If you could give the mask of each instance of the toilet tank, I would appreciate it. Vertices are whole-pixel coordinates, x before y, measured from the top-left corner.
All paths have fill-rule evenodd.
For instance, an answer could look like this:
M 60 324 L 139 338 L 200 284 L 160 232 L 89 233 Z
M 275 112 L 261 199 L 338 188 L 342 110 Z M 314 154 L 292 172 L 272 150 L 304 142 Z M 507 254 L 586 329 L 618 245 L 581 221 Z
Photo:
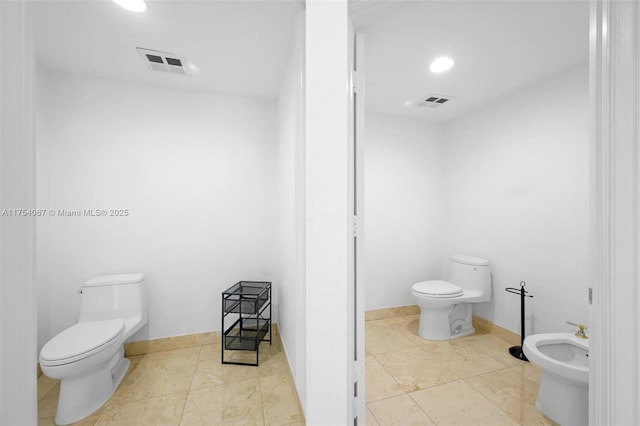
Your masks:
M 78 322 L 120 318 L 125 320 L 125 334 L 131 334 L 136 331 L 146 323 L 148 314 L 147 308 L 146 285 L 144 274 L 138 273 L 122 274 L 99 276 L 90 279 L 81 286 L 81 302 L 79 318 Z
M 449 281 L 463 288 L 465 295 L 472 296 L 474 302 L 486 302 L 490 300 L 491 296 L 491 284 L 490 269 L 488 260 L 469 256 L 455 255 L 451 257 Z

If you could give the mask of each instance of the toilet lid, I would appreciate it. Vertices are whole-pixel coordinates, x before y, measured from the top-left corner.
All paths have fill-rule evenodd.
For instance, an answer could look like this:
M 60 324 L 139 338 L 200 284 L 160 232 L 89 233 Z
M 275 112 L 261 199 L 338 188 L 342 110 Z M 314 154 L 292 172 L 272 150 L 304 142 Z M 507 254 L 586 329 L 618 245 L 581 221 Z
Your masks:
M 414 284 L 412 288 L 414 291 L 431 297 L 455 297 L 463 295 L 463 289 L 456 285 L 446 281 L 438 280 L 434 280 L 432 281 L 425 281 Z
M 55 364 L 57 365 L 76 361 L 80 359 L 85 358 L 99 351 L 101 347 L 109 344 L 123 334 L 124 326 L 124 321 L 121 319 L 111 319 L 113 320 L 92 321 L 80 322 L 65 330 L 49 341 L 42 349 L 40 355 L 40 361 L 50 365 Z

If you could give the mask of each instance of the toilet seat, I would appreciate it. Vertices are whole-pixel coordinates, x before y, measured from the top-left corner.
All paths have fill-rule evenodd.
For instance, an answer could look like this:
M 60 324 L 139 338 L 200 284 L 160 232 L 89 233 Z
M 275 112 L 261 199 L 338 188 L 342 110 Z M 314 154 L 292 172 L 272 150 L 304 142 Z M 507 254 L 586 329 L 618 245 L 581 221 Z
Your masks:
M 79 361 L 104 350 L 113 345 L 122 343 L 122 337 L 124 333 L 124 321 L 121 319 L 110 319 L 112 320 L 90 321 L 80 322 L 65 330 L 49 341 L 42 349 L 40 355 L 40 363 L 44 366 L 58 366 Z
M 449 282 L 440 280 L 433 280 L 429 281 L 418 282 L 411 287 L 414 292 L 426 297 L 433 298 L 453 298 L 462 296 L 464 292 L 461 287 Z

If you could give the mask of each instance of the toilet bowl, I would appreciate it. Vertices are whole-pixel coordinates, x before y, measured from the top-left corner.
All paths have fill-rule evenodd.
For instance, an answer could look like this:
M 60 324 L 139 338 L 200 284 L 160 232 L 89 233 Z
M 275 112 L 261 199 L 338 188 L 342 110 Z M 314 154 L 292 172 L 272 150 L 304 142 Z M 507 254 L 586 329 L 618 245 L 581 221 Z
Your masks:
M 526 338 L 523 345 L 523 350 L 529 361 L 541 367 L 543 372 L 536 401 L 536 407 L 549 418 L 562 425 L 588 425 L 588 378 L 589 374 L 588 359 L 588 340 L 579 338 L 570 333 L 550 333 L 533 335 Z
M 451 259 L 451 267 L 448 281 L 436 280 L 418 282 L 412 286 L 411 293 L 416 303 L 420 308 L 419 335 L 427 340 L 447 340 L 462 337 L 474 333 L 472 322 L 472 303 L 482 303 L 490 300 L 491 292 L 491 286 L 489 265 L 487 260 L 468 256 L 454 255 Z
M 44 345 L 40 353 L 39 360 L 42 371 L 48 377 L 60 380 L 60 392 L 55 420 L 57 425 L 64 425 L 76 422 L 88 416 L 97 410 L 112 396 L 124 377 L 130 365 L 130 361 L 124 357 L 124 342 L 147 322 L 146 287 L 143 274 L 120 274 L 92 278 L 81 287 L 81 304 L 80 315 L 77 323 L 57 335 Z

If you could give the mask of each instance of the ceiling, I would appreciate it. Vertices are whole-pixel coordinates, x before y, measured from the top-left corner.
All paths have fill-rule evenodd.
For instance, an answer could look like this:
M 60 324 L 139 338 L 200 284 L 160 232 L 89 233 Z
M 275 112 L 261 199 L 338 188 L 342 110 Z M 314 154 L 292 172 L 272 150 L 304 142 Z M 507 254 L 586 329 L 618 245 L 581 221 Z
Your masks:
M 252 97 L 276 98 L 292 43 L 294 6 L 291 1 L 218 1 L 161 1 L 147 0 L 147 10 L 142 13 L 129 12 L 109 0 L 85 1 L 64 1 L 46 0 L 35 3 L 36 49 L 39 63 L 49 69 L 121 80 Z M 140 47 L 172 53 L 186 58 L 194 67 L 191 75 L 183 76 L 150 71 L 135 47 Z
M 367 111 L 443 121 L 453 118 L 564 69 L 586 62 L 588 55 L 588 1 L 572 0 L 567 1 L 517 0 L 503 1 L 467 0 L 354 0 L 349 3 L 351 16 L 358 31 L 366 36 Z M 109 0 L 79 1 L 42 0 L 35 3 L 36 46 L 39 63 L 50 69 L 122 80 L 245 96 L 275 99 L 292 44 L 294 2 L 286 0 L 174 1 L 147 0 L 147 12 L 140 13 L 128 12 Z M 150 71 L 135 47 L 164 51 L 185 57 L 195 68 L 190 76 L 171 75 Z M 430 60 L 445 53 L 456 60 L 456 66 L 447 73 L 436 75 L 427 71 Z M 432 93 L 454 97 L 451 101 L 435 109 L 415 106 L 417 102 Z
M 586 65 L 588 56 L 589 1 L 540 1 L 479 1 L 450 0 L 440 1 L 359 0 L 352 3 L 350 10 L 357 30 L 365 35 L 366 106 L 368 111 L 440 121 L 449 120 L 551 75 L 580 64 Z M 432 74 L 427 70 L 432 59 L 442 55 L 450 56 L 456 63 L 452 70 L 441 74 Z M 431 93 L 452 96 L 452 100 L 434 109 L 415 105 Z

